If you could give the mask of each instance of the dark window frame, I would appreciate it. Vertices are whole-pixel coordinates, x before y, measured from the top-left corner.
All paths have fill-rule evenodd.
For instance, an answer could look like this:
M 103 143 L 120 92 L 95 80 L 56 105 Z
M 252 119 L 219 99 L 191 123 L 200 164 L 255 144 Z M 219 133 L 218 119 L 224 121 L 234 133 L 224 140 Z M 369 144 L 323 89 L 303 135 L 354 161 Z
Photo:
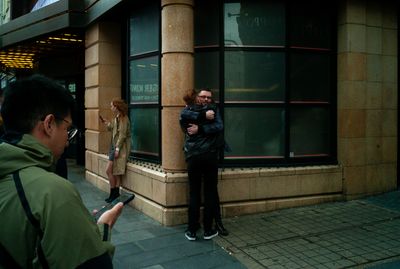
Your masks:
M 331 35 L 330 50 L 321 50 L 317 48 L 305 48 L 290 46 L 290 18 L 288 18 L 290 1 L 285 2 L 286 21 L 286 37 L 284 46 L 280 47 L 268 46 L 225 46 L 224 41 L 224 4 L 230 1 L 218 1 L 218 5 L 219 37 L 218 44 L 204 45 L 206 46 L 195 45 L 195 53 L 219 51 L 219 95 L 216 99 L 221 100 L 220 105 L 221 116 L 224 120 L 225 109 L 237 107 L 281 107 L 286 111 L 284 125 L 285 130 L 284 147 L 284 158 L 270 159 L 271 158 L 260 159 L 256 158 L 252 159 L 244 159 L 228 160 L 223 158 L 225 154 L 221 152 L 220 165 L 229 167 L 258 166 L 291 166 L 318 165 L 337 164 L 337 69 L 337 5 L 333 3 L 334 8 L 330 9 L 330 31 Z M 224 102 L 225 98 L 224 94 L 225 90 L 224 73 L 225 75 L 224 56 L 226 51 L 262 51 L 283 52 L 285 56 L 285 98 L 283 103 L 275 102 L 259 102 L 255 103 L 229 102 Z M 291 68 L 290 59 L 291 52 L 307 52 L 328 54 L 330 58 L 330 95 L 329 102 L 296 102 L 290 101 L 290 72 Z M 330 156 L 301 157 L 290 157 L 290 115 L 294 109 L 300 107 L 327 107 L 330 113 Z
M 130 20 L 132 15 L 135 11 L 135 5 L 143 5 L 143 3 L 132 3 L 129 9 L 134 11 L 130 12 L 126 21 L 126 42 L 125 54 L 126 56 L 124 60 L 125 64 L 126 88 L 126 99 L 128 103 L 129 115 L 132 109 L 152 109 L 156 108 L 158 115 L 158 130 L 157 134 L 158 138 L 157 142 L 159 147 L 157 156 L 140 152 L 135 152 L 133 145 L 130 154 L 130 159 L 139 160 L 160 164 L 162 155 L 162 147 L 161 143 L 162 139 L 161 134 L 161 106 L 162 102 L 161 97 L 162 96 L 161 91 L 161 47 L 161 7 L 157 1 L 149 1 L 144 4 L 147 5 L 157 5 L 157 9 L 158 15 L 157 19 L 159 40 L 158 45 L 158 50 L 146 51 L 142 53 L 131 55 L 130 46 Z M 158 102 L 138 103 L 131 103 L 130 82 L 131 82 L 130 63 L 135 60 L 146 59 L 150 57 L 157 57 L 158 69 L 159 67 L 158 76 Z M 132 127 L 136 123 L 132 122 L 131 121 Z

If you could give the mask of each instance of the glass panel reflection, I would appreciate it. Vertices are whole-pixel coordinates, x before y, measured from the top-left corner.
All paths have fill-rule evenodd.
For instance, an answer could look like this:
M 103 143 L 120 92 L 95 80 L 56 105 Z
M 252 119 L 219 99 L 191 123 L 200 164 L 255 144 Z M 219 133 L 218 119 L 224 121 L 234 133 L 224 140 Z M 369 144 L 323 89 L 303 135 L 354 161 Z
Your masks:
M 134 153 L 144 154 L 149 155 L 155 156 L 159 156 L 159 117 L 158 108 L 131 108 L 130 113 L 132 136 L 132 149 Z
M 284 158 L 284 111 L 280 108 L 263 108 L 248 107 L 244 108 L 225 108 L 225 139 L 233 151 L 225 154 L 225 158 L 228 159 L 265 158 Z
M 196 52 L 195 57 L 195 88 L 198 89 L 205 88 L 209 88 L 213 89 L 213 96 L 215 101 L 218 101 L 219 91 L 219 52 Z
M 226 51 L 225 54 L 225 101 L 279 101 L 283 102 L 285 90 L 285 61 L 284 54 L 280 52 L 241 52 Z
M 329 55 L 314 54 L 308 53 L 293 53 L 291 56 L 291 72 L 290 76 L 291 82 L 291 101 L 318 101 L 329 102 L 330 94 L 331 83 L 330 79 L 331 73 L 330 62 L 331 56 Z
M 130 20 L 130 54 L 131 56 L 147 52 L 157 51 L 159 46 L 159 9 L 155 1 L 155 4 L 138 7 L 135 7 L 135 11 Z
M 224 42 L 225 46 L 244 46 L 248 45 L 253 46 L 283 46 L 285 42 L 285 9 L 283 1 L 274 1 L 244 0 L 242 1 L 232 1 L 224 4 Z
M 159 96 L 159 75 L 158 56 L 146 58 L 143 59 L 133 60 L 130 63 L 130 103 L 157 103 Z
M 326 156 L 330 156 L 330 139 L 331 134 L 330 125 L 330 116 L 328 108 L 316 107 L 312 108 L 310 107 L 291 108 L 290 127 L 290 157 L 307 157 Z

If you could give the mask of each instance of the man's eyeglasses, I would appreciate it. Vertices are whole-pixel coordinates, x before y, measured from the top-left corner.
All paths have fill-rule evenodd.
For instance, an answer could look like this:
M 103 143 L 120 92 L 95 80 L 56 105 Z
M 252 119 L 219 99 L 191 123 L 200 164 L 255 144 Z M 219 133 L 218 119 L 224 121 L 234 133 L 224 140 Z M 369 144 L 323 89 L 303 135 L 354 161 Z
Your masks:
M 69 127 L 68 134 L 68 142 L 71 142 L 74 138 L 78 132 L 78 129 L 75 127 L 71 127 L 70 129 Z
M 67 131 L 68 133 L 68 142 L 71 142 L 74 138 L 78 132 L 78 129 L 73 125 L 71 124 L 73 123 L 63 118 L 57 117 L 55 118 L 62 120 L 68 124 L 69 126 L 70 124 L 70 126 Z
M 201 95 L 203 96 L 198 96 L 199 98 L 206 99 L 210 99 L 211 101 L 212 97 L 211 96 L 207 96 Z

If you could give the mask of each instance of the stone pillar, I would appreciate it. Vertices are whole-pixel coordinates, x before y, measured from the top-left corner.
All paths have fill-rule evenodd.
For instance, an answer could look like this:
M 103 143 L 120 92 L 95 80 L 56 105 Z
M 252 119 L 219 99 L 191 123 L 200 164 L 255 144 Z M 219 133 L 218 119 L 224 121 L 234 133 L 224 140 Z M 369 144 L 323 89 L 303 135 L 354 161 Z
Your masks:
M 93 25 L 88 28 L 86 33 L 85 48 L 85 107 L 86 147 L 87 151 L 86 156 L 86 168 L 91 171 L 96 170 L 95 161 L 91 160 L 92 153 L 100 153 L 105 154 L 108 152 L 111 135 L 99 120 L 99 114 L 108 119 L 112 119 L 112 114 L 110 108 L 110 103 L 113 97 L 121 97 L 121 63 L 120 24 L 101 22 Z
M 392 190 L 396 188 L 397 110 L 397 18 L 395 1 L 366 1 L 349 0 L 341 2 L 339 12 L 338 39 L 338 161 L 343 166 L 344 192 L 349 199 L 356 198 L 360 196 Z
M 193 0 L 161 0 L 162 10 L 161 14 L 162 20 L 162 30 L 161 34 L 162 38 L 161 80 L 162 88 L 162 124 L 162 166 L 165 171 L 182 171 L 186 169 L 186 166 L 182 149 L 184 136 L 179 125 L 179 114 L 184 106 L 182 98 L 186 90 L 194 87 L 194 64 L 193 11 Z

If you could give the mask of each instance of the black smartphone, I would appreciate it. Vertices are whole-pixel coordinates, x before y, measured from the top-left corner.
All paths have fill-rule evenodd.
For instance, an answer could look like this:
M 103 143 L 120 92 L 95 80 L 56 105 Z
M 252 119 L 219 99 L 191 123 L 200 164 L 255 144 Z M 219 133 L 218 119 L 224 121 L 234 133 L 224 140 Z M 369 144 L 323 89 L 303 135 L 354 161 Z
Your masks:
M 111 202 L 107 204 L 100 208 L 96 214 L 94 216 L 97 221 L 103 213 L 108 210 L 115 206 L 117 203 L 121 202 L 125 205 L 124 206 L 134 199 L 135 197 L 136 196 L 132 193 L 122 193 L 119 197 L 115 199 Z

